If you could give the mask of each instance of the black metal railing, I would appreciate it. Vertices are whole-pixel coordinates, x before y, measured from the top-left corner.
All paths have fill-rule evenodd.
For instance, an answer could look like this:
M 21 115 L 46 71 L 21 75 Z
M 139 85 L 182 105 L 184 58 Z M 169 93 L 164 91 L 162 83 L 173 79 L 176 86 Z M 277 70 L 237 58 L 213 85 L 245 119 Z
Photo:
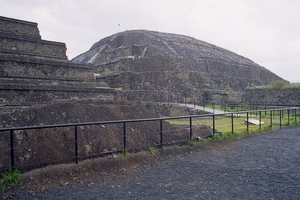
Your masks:
M 120 152 L 126 150 L 126 151 L 139 148 L 131 144 L 130 147 L 128 141 L 129 137 L 127 134 L 129 125 L 135 124 L 140 122 L 145 123 L 155 122 L 154 126 L 158 125 L 158 130 L 154 128 L 156 130 L 151 130 L 147 136 L 153 134 L 157 134 L 160 139 L 153 139 L 157 142 L 147 144 L 151 146 L 155 146 L 161 148 L 165 145 L 170 145 L 175 141 L 166 140 L 171 136 L 174 131 L 169 128 L 167 129 L 168 124 L 173 120 L 185 120 L 188 128 L 185 128 L 184 136 L 180 138 L 175 142 L 183 142 L 193 138 L 193 126 L 199 124 L 196 120 L 203 119 L 208 120 L 211 124 L 213 135 L 218 131 L 223 131 L 218 129 L 217 128 L 218 117 L 226 117 L 231 120 L 228 122 L 232 133 L 236 132 L 235 125 L 235 118 L 242 117 L 246 117 L 247 122 L 249 121 L 249 118 L 254 116 L 259 118 L 259 129 L 262 129 L 262 116 L 266 120 L 269 116 L 269 126 L 271 127 L 275 124 L 275 118 L 281 129 L 283 125 L 282 121 L 284 115 L 286 115 L 287 125 L 291 125 L 291 120 L 294 120 L 297 125 L 298 119 L 299 107 L 290 107 L 286 108 L 280 108 L 264 110 L 256 110 L 236 112 L 229 112 L 221 114 L 210 114 L 157 118 L 122 120 L 111 121 L 91 122 L 64 124 L 21 127 L 0 128 L 0 134 L 1 143 L 7 145 L 0 148 L 0 153 L 4 156 L 7 151 L 10 155 L 6 157 L 11 159 L 1 160 L 0 171 L 10 168 L 24 168 L 38 165 L 41 166 L 53 163 L 72 162 L 78 163 L 80 159 L 85 159 L 86 156 L 79 155 L 79 136 L 84 133 L 84 126 L 94 126 L 117 125 L 123 128 L 117 129 L 121 131 L 122 149 L 114 150 Z M 34 148 L 35 146 L 29 142 L 25 146 L 19 147 L 16 138 L 17 131 L 27 131 L 34 130 L 54 129 L 56 135 L 63 134 L 58 131 L 62 128 L 69 128 L 64 131 L 71 135 L 66 136 L 66 138 L 72 138 L 61 144 L 63 146 L 74 145 L 73 150 L 69 151 L 74 153 L 72 157 L 69 152 L 64 158 L 58 158 L 57 160 L 39 161 L 32 163 L 22 164 L 16 156 L 16 150 L 23 148 L 29 149 L 27 151 L 33 151 L 29 148 Z M 103 152 L 98 152 L 92 155 L 95 156 L 99 156 L 103 154 Z M 249 131 L 249 123 L 246 124 L 244 128 L 247 131 Z M 98 133 L 102 135 L 107 133 Z M 78 132 L 80 127 L 81 133 Z M 39 153 L 38 149 L 35 154 Z M 36 133 L 37 137 L 40 133 Z M 10 137 L 6 137 L 8 133 Z

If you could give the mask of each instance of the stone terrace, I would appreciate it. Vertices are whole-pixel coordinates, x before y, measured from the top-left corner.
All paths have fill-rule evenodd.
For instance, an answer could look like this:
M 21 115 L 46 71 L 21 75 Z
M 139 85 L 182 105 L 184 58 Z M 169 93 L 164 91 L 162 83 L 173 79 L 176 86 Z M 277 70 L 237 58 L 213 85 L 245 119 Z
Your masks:
M 88 65 L 76 64 L 69 62 L 66 53 L 66 47 L 65 43 L 42 40 L 36 23 L 3 17 L 0 16 L 0 107 L 32 105 L 38 103 L 47 103 L 59 101 L 98 98 L 106 100 L 113 99 L 115 93 L 113 89 L 102 83 L 98 83 L 94 82 L 94 71 L 92 67 Z

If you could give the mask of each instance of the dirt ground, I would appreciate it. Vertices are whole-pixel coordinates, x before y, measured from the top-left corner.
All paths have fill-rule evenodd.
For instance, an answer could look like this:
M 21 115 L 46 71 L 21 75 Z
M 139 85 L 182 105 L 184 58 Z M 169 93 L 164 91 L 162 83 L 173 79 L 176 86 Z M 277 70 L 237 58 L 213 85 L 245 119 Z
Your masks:
M 187 145 L 165 147 L 162 149 L 155 149 L 155 155 L 151 155 L 149 151 L 143 151 L 136 153 L 128 153 L 128 157 L 121 153 L 107 155 L 106 157 L 102 157 L 89 160 L 84 160 L 77 165 L 73 163 L 71 164 L 63 164 L 55 165 L 33 170 L 22 174 L 20 183 L 17 187 L 8 189 L 3 192 L 2 197 L 5 199 L 12 199 L 15 195 L 24 191 L 34 194 L 42 192 L 50 189 L 62 187 L 68 187 L 74 185 L 93 185 L 93 181 L 99 180 L 103 181 L 121 177 L 129 174 L 140 169 L 150 168 L 160 163 L 160 162 L 175 158 L 180 155 L 191 154 L 194 152 L 205 150 L 214 150 L 226 147 L 228 142 L 220 143 L 211 143 L 198 141 L 196 147 L 191 147 Z
M 198 143 L 194 149 L 188 146 L 179 147 L 177 146 L 167 147 L 157 152 L 155 156 L 150 155 L 147 151 L 135 154 L 131 153 L 128 158 L 118 155 L 81 162 L 78 166 L 73 164 L 52 166 L 36 170 L 23 174 L 21 184 L 17 187 L 8 190 L 1 196 L 5 199 L 112 199 L 163 199 L 293 199 L 299 199 L 300 195 L 300 134 L 300 127 L 293 127 L 280 129 L 268 134 L 257 135 L 235 140 L 218 143 Z

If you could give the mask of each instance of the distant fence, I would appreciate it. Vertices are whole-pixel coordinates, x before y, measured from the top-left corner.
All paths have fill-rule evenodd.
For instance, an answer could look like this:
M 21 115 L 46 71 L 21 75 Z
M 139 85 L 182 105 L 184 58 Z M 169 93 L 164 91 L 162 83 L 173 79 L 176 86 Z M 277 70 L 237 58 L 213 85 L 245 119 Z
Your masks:
M 222 109 L 226 111 L 228 109 L 235 109 L 235 112 L 244 111 L 259 110 L 274 109 L 279 108 L 298 107 L 300 106 L 300 103 L 296 104 L 276 104 L 278 105 L 272 104 L 245 104 L 241 103 L 239 104 L 235 104 L 223 102 L 221 104 L 217 104 L 209 101 L 205 101 L 197 102 L 193 101 L 195 102 L 188 102 L 190 103 L 185 102 L 181 102 L 181 104 L 192 104 L 196 106 L 210 107 L 214 108 L 215 106 L 219 105 L 223 108 Z
M 21 127 L 0 128 L 0 139 L 1 143 L 0 150 L 0 172 L 12 167 L 25 170 L 52 164 L 74 162 L 77 164 L 81 160 L 89 158 L 102 156 L 106 154 L 147 148 L 150 146 L 161 148 L 165 145 L 179 144 L 188 140 L 193 139 L 201 133 L 194 131 L 196 125 L 205 124 L 211 127 L 212 134 L 221 133 L 236 133 L 242 131 L 249 131 L 255 129 L 260 129 L 264 126 L 278 127 L 287 126 L 294 122 L 298 123 L 299 107 L 290 107 L 286 108 L 281 108 L 262 110 L 256 110 L 236 112 L 231 112 L 220 114 L 210 114 L 172 117 L 141 119 L 93 122 L 49 125 Z M 244 121 L 249 121 L 249 118 L 256 118 L 259 122 L 258 126 L 254 126 Z M 106 139 L 110 134 L 117 139 L 113 142 Z M 145 127 L 142 131 L 137 129 L 138 125 Z M 169 125 L 179 123 L 184 123 L 184 126 Z M 119 148 L 112 148 L 115 144 Z M 93 129 L 95 133 L 92 134 Z

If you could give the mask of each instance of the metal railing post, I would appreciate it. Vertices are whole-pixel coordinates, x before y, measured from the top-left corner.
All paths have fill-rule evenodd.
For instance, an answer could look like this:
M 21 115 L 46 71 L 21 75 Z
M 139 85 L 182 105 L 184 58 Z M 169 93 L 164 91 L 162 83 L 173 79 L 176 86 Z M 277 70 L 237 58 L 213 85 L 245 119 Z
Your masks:
M 272 127 L 272 118 L 273 112 L 274 111 L 270 110 L 270 127 Z
M 127 149 L 126 136 L 126 122 L 123 122 L 123 146 L 125 152 Z
M 232 131 L 232 135 L 234 132 L 234 126 L 233 117 L 233 113 L 231 113 L 231 121 Z
M 249 112 L 247 112 L 247 123 L 246 121 L 247 128 L 247 132 L 249 132 Z
M 289 122 L 290 116 L 290 109 L 286 110 L 288 111 L 288 127 L 290 124 L 290 120 Z
M 267 115 L 266 106 L 265 107 L 265 117 Z
M 78 136 L 77 127 L 75 124 L 74 140 L 75 138 L 75 163 L 78 164 Z
M 162 119 L 158 120 L 160 121 L 160 148 L 164 147 L 163 146 L 163 126 Z
M 280 117 L 279 115 L 280 123 L 280 129 L 282 126 L 282 117 L 281 119 L 282 114 L 282 110 L 281 109 L 279 113 Z
M 255 106 L 255 111 L 256 109 L 255 116 L 257 116 L 257 106 Z
M 190 140 L 192 140 L 192 117 L 190 117 Z
M 193 100 L 194 104 L 194 110 L 195 108 L 195 98 L 193 98 L 194 102 Z
M 14 134 L 13 136 L 14 132 L 13 130 L 10 130 L 10 143 L 11 157 L 11 167 L 14 168 L 15 166 L 15 164 L 14 159 L 15 161 L 14 156 Z
M 261 124 L 262 126 L 261 120 L 262 116 L 261 115 L 261 111 L 259 111 L 259 122 L 260 120 L 259 124 L 259 128 L 261 131 Z
M 213 115 L 213 136 L 215 133 L 215 115 Z

